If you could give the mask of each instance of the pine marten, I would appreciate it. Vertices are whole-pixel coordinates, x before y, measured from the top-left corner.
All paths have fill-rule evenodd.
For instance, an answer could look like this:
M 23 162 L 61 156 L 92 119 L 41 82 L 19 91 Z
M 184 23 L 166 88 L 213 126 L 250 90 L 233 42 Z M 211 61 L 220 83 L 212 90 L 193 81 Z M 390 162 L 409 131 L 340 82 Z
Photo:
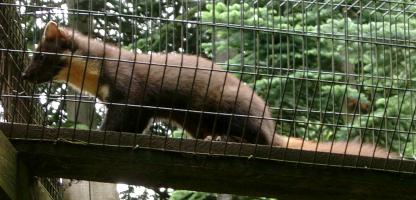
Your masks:
M 51 21 L 46 26 L 40 42 L 30 64 L 21 75 L 26 79 L 36 83 L 51 81 L 67 83 L 76 90 L 87 93 L 104 102 L 109 102 L 108 112 L 101 128 L 106 130 L 142 133 L 147 126 L 151 117 L 168 118 L 180 125 L 195 138 L 202 139 L 207 137 L 226 136 L 236 136 L 249 143 L 266 144 L 297 149 L 338 153 L 357 154 L 368 156 L 386 157 L 389 155 L 386 151 L 376 148 L 372 145 L 353 142 L 317 143 L 296 138 L 291 138 L 275 133 L 275 123 L 264 100 L 255 93 L 248 85 L 241 83 L 239 79 L 223 70 L 208 59 L 193 55 L 175 54 L 136 54 L 127 50 L 90 38 L 70 28 L 62 27 Z M 141 105 L 132 107 L 125 104 Z M 160 107 L 165 109 L 154 109 Z

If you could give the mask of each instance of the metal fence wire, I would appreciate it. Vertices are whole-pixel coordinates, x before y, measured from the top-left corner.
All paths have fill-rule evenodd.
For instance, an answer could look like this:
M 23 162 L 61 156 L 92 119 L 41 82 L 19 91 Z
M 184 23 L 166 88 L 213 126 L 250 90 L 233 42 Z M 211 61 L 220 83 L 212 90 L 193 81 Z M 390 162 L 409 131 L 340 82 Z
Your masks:
M 285 0 L 211 1 L 180 0 L 176 1 L 101 0 L 97 1 L 75 0 L 38 1 L 1 1 L 0 31 L 15 30 L 0 35 L 1 103 L 3 110 L 2 126 L 8 128 L 6 135 L 11 138 L 45 140 L 64 139 L 102 145 L 132 146 L 206 154 L 258 157 L 285 161 L 291 149 L 299 149 L 309 156 L 308 163 L 330 165 L 330 159 L 322 161 L 317 156 L 321 151 L 337 155 L 357 155 L 361 157 L 382 158 L 410 163 L 393 169 L 376 168 L 416 174 L 416 163 L 409 161 L 415 159 L 416 74 L 412 72 L 416 65 L 415 51 L 416 47 L 416 4 L 411 1 L 379 0 L 350 1 L 338 0 L 310 1 Z M 357 160 L 351 163 L 341 162 L 338 166 L 370 168 L 374 166 L 361 166 Z M 8 10 L 15 12 L 12 17 L 3 14 Z M 200 145 L 205 145 L 207 151 L 200 151 Z M 289 161 L 302 162 L 300 158 Z

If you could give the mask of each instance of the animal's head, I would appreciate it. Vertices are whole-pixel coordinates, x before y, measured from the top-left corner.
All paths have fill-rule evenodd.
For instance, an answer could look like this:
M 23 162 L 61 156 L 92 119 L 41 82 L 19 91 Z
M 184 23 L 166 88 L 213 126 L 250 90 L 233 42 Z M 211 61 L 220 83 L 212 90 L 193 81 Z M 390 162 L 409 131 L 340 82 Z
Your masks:
M 60 29 L 56 23 L 51 21 L 45 26 L 43 35 L 35 51 L 31 61 L 22 74 L 23 78 L 32 82 L 39 83 L 51 81 L 59 72 L 64 66 L 66 61 L 66 56 L 62 55 L 64 52 L 68 52 L 71 48 L 71 42 L 70 38 L 64 30 Z

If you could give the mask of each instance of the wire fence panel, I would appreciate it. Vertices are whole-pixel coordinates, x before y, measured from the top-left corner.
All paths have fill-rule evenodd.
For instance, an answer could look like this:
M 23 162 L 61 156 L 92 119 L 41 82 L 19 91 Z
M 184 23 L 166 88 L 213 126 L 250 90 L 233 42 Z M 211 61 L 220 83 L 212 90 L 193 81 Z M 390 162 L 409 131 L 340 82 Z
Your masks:
M 29 98 L 26 98 L 34 89 L 33 85 L 28 83 L 22 83 L 21 77 L 21 73 L 23 69 L 28 63 L 27 55 L 19 50 L 26 50 L 27 46 L 22 29 L 23 24 L 28 24 L 24 22 L 17 11 L 20 7 L 12 6 L 8 6 L 0 5 L 0 48 L 3 50 L 0 52 L 1 86 L 1 121 L 6 122 L 32 124 L 41 124 L 42 109 L 38 102 L 33 100 L 33 97 Z M 54 200 L 62 199 L 62 191 L 60 187 L 60 181 L 57 179 L 42 178 L 41 182 Z M 13 131 L 4 133 L 8 136 L 13 138 Z M 5 3 L 16 3 L 13 1 L 5 1 Z
M 17 30 L 14 34 L 6 33 L 0 36 L 2 100 L 4 127 L 10 128 L 9 137 L 22 139 L 83 141 L 93 145 L 132 146 L 206 154 L 254 157 L 293 162 L 388 170 L 415 174 L 415 125 L 416 102 L 414 84 L 415 76 L 412 72 L 416 62 L 413 55 L 416 48 L 416 4 L 411 1 L 342 1 L 336 0 L 314 1 L 281 0 L 259 1 L 155 1 L 119 0 L 87 1 L 81 0 L 33 1 L 0 2 L 1 10 L 16 10 L 14 21 L 0 14 L 1 30 Z M 406 163 L 406 168 L 393 168 L 369 166 L 358 161 L 331 163 L 331 159 L 319 158 L 322 152 L 336 155 L 379 158 Z M 300 150 L 310 157 L 305 160 L 285 156 L 294 149 Z M 17 38 L 24 38 L 23 42 L 17 42 Z M 201 153 L 201 145 L 207 148 Z

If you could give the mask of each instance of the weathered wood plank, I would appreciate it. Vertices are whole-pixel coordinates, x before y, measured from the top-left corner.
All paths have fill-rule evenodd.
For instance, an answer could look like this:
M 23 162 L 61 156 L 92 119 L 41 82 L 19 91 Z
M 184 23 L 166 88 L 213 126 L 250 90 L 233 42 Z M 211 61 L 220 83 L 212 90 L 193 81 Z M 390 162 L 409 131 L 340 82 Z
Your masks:
M 289 162 L 231 156 L 200 155 L 196 154 L 138 148 L 92 145 L 62 141 L 57 142 L 47 141 L 35 141 L 13 140 L 14 144 L 34 174 L 39 176 L 71 178 L 107 182 L 118 182 L 155 187 L 171 187 L 177 189 L 183 189 L 221 193 L 232 193 L 244 195 L 276 197 L 280 199 L 335 199 L 353 199 L 358 197 L 365 199 L 415 199 L 416 176 L 412 174 L 406 174 L 388 171 L 372 170 L 360 168 L 345 168 Z
M 211 141 L 184 139 L 167 138 L 163 137 L 110 131 L 106 132 L 91 130 L 77 130 L 65 128 L 58 129 L 52 128 L 47 128 L 35 125 L 0 123 L 0 130 L 4 131 L 8 137 L 16 139 L 31 140 L 54 141 L 69 141 L 73 143 L 102 145 L 103 147 L 108 146 L 144 148 L 157 149 L 167 151 L 184 152 L 197 154 L 220 155 L 234 156 L 250 158 L 260 158 L 278 160 L 297 163 L 311 163 L 316 164 L 360 168 L 367 168 L 396 171 L 411 173 L 416 173 L 416 162 L 407 160 L 386 159 L 347 155 L 332 154 L 320 152 L 313 152 L 275 147 L 272 148 L 266 145 L 259 145 L 235 143 L 228 143 L 216 141 Z
M 0 199 L 11 200 L 16 200 L 17 188 L 17 182 L 16 184 L 17 178 L 17 152 L 9 141 L 7 137 L 6 138 L 2 132 L 0 132 Z
M 69 129 L 60 130 L 15 124 L 0 124 L 0 129 L 9 132 L 13 143 L 26 164 L 34 174 L 40 176 L 69 178 L 108 182 L 120 182 L 155 187 L 171 187 L 177 189 L 183 189 L 221 193 L 233 193 L 242 195 L 265 196 L 277 197 L 283 199 L 414 199 L 416 192 L 415 161 L 377 159 L 353 156 L 338 155 L 325 153 L 303 152 L 296 150 L 232 143 L 226 145 L 222 142 L 216 142 L 189 140 L 183 140 L 115 132 L 82 131 Z

